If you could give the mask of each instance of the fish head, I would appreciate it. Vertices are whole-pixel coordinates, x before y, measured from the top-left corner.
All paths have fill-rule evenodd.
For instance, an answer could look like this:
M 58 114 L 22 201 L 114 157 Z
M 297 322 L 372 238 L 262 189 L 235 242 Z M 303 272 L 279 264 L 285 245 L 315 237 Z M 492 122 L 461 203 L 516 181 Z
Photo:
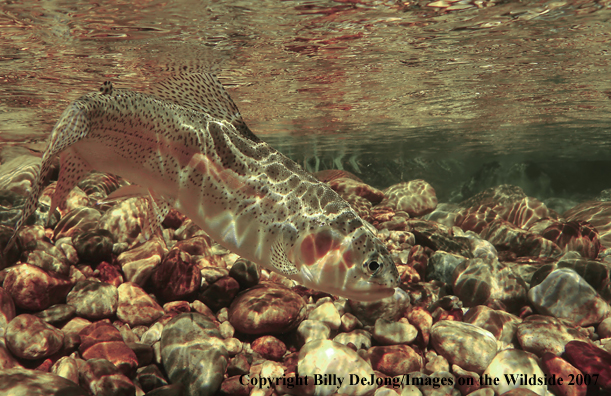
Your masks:
M 306 286 L 358 301 L 376 301 L 393 295 L 400 281 L 399 273 L 392 258 L 385 245 L 366 227 L 362 226 L 345 236 L 335 229 L 324 227 L 313 231 L 298 241 L 296 245 L 298 253 L 299 272 L 297 280 Z

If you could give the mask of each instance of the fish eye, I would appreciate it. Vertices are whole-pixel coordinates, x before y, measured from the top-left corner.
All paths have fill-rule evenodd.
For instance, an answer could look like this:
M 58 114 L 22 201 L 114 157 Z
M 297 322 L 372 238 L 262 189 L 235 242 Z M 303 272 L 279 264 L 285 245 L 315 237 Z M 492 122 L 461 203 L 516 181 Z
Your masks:
M 371 272 L 374 272 L 382 265 L 377 262 L 378 261 L 373 260 L 368 263 L 368 267 Z

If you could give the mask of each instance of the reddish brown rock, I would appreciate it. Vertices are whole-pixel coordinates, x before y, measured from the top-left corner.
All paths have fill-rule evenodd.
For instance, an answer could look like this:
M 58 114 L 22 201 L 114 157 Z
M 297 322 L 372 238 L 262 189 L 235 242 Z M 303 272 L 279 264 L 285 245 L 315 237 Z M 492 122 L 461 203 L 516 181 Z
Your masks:
M 518 256 L 555 257 L 561 256 L 562 251 L 556 244 L 541 236 L 524 230 L 505 220 L 495 220 L 486 227 L 481 233 L 481 237 L 487 240 L 494 245 L 496 249 L 500 251 L 509 250 L 513 252 Z
M 407 265 L 413 267 L 419 274 L 422 279 L 426 278 L 425 277 L 427 265 L 429 259 L 434 252 L 432 249 L 419 245 L 414 245 L 410 250 L 408 257 Z
M 131 326 L 145 325 L 149 325 L 162 316 L 164 312 L 160 305 L 154 300 L 139 286 L 130 282 L 121 284 L 118 288 L 119 302 L 117 313 L 117 317 Z
M 154 271 L 152 275 L 151 280 L 156 290 L 156 295 L 160 296 L 166 301 L 173 301 L 183 299 L 193 294 L 199 289 L 201 282 L 201 272 L 192 262 L 190 254 L 174 247 L 168 254 L 163 261 Z
M 472 307 L 478 305 L 486 305 L 493 301 L 499 301 L 511 311 L 517 310 L 527 302 L 527 297 L 528 287 L 521 277 L 515 274 L 509 266 L 496 260 L 492 261 L 481 259 L 471 259 L 460 264 L 455 268 L 452 281 L 454 294 L 459 297 L 466 307 Z
M 87 360 L 92 359 L 105 359 L 111 362 L 125 375 L 131 375 L 138 366 L 138 361 L 136 355 L 132 349 L 130 349 L 124 341 L 120 331 L 106 320 L 92 324 L 82 329 L 79 334 L 81 341 L 79 351 L 82 357 Z
M 386 198 L 378 205 L 382 207 L 389 207 L 397 211 L 404 211 L 413 217 L 417 217 L 422 216 L 433 211 L 437 205 L 437 198 L 434 189 L 428 183 L 423 180 L 418 179 L 408 182 L 404 182 L 391 186 L 383 191 Z
M 580 253 L 582 257 L 590 259 L 596 259 L 601 247 L 597 232 L 588 222 L 582 221 L 574 221 L 564 222 L 556 221 L 541 232 L 541 236 L 557 244 L 564 252 L 572 251 L 576 251 Z
M 415 352 L 410 346 L 404 345 L 396 345 L 392 346 L 369 347 L 368 354 L 373 369 L 392 377 L 399 375 L 407 374 L 416 371 L 420 371 L 423 367 L 423 362 L 422 357 Z
M 186 218 L 183 214 L 176 210 L 177 209 L 172 208 L 167 215 L 162 223 L 163 227 L 167 228 L 178 229 L 183 223 Z
M 16 306 L 23 309 L 38 311 L 43 310 L 54 304 L 62 302 L 73 286 L 72 282 L 68 279 L 62 276 L 50 273 L 36 266 L 28 264 L 19 264 L 8 269 L 3 285 L 6 292 L 10 294 Z
M 193 256 L 195 255 L 208 256 L 210 255 L 210 250 L 213 244 L 212 240 L 208 236 L 202 235 L 198 235 L 191 238 L 178 242 L 174 247 L 174 249 L 178 249 L 187 253 Z
M 247 290 L 236 297 L 229 308 L 229 321 L 237 331 L 247 334 L 277 334 L 287 332 L 297 327 L 306 316 L 306 304 L 301 296 L 287 288 L 275 284 L 261 283 Z
M 1 287 L 0 288 L 0 328 L 6 328 L 9 322 L 14 318 L 16 314 L 15 307 L 14 303 L 10 294 Z
M 250 395 L 250 388 L 247 381 L 241 380 L 241 376 L 237 375 L 226 379 L 222 383 L 220 388 L 216 395 L 223 396 L 246 396 Z
M 372 208 L 370 212 L 370 215 L 373 222 L 372 223 L 375 227 L 379 229 L 379 224 L 390 221 L 396 214 L 394 210 L 388 207 L 382 207 L 378 205 Z
M 229 276 L 226 276 L 219 279 L 203 291 L 200 295 L 199 299 L 214 311 L 217 311 L 222 308 L 230 305 L 239 291 L 239 285 L 236 280 Z
M 334 169 L 327 170 L 323 170 L 318 172 L 312 173 L 319 181 L 327 183 L 334 180 L 338 178 L 346 178 L 354 180 L 358 182 L 362 182 L 362 180 L 355 175 L 349 172 L 344 170 Z
M 523 350 L 533 353 L 540 357 L 547 353 L 551 353 L 559 356 L 564 350 L 566 344 L 571 341 L 576 340 L 589 342 L 589 335 L 588 331 L 570 321 L 555 318 L 550 316 L 536 315 L 530 315 L 524 319 L 524 321 L 518 325 L 516 336 L 520 345 Z
M 598 375 L 597 385 L 608 391 L 611 390 L 611 354 L 608 352 L 592 344 L 580 341 L 571 341 L 565 345 L 565 352 L 562 357 L 583 373 L 591 376 Z
M 494 208 L 498 206 L 507 208 L 527 197 L 523 190 L 519 187 L 507 184 L 494 187 L 489 188 L 462 202 L 460 205 L 467 208 L 483 206 L 485 205 Z
M 364 198 L 373 204 L 379 204 L 384 198 L 384 193 L 377 189 L 366 184 L 349 178 L 342 177 L 340 178 L 336 178 L 328 182 L 329 186 L 343 198 L 354 196 L 358 196 Z
M 422 307 L 414 307 L 406 316 L 410 323 L 416 327 L 418 331 L 418 340 L 420 341 L 420 345 L 424 348 L 424 347 L 428 346 L 430 335 L 431 328 L 433 323 L 433 319 L 431 313 L 426 309 Z
M 96 267 L 97 274 L 96 277 L 102 282 L 108 283 L 116 287 L 123 283 L 123 276 L 118 265 L 113 265 L 103 261 Z
M 447 310 L 440 307 L 437 307 L 432 314 L 433 319 L 434 323 L 445 320 L 462 322 L 464 314 L 463 315 L 462 309 L 458 308 Z
M 563 383 L 559 384 L 557 381 L 555 385 L 550 386 L 557 396 L 585 396 L 587 393 L 587 387 L 583 382 L 579 384 L 574 381 L 579 376 L 583 379 L 583 374 L 577 369 L 563 359 L 551 353 L 545 353 L 541 359 L 541 367 L 545 374 L 563 379 Z
M 611 246 L 611 201 L 587 201 L 576 206 L 564 213 L 564 216 L 567 221 L 585 221 L 587 222 L 598 231 L 598 237 L 602 245 L 607 246 Z
M 454 225 L 459 227 L 465 231 L 472 231 L 479 234 L 485 228 L 494 221 L 502 217 L 493 209 L 487 205 L 481 205 L 483 206 L 478 206 L 466 208 L 459 212 L 455 220 Z
M 129 378 L 120 372 L 121 371 L 110 362 L 104 359 L 90 359 L 79 369 L 79 385 L 93 395 L 101 395 L 110 394 L 114 395 L 135 396 L 136 392 L 135 386 Z M 108 393 L 110 389 L 113 393 Z
M 89 348 L 97 343 L 105 341 L 123 341 L 120 331 L 112 325 L 108 319 L 105 319 L 85 326 L 78 332 L 81 342 L 79 349 L 81 354 Z
M 363 219 L 370 222 L 374 219 L 370 216 L 370 212 L 372 208 L 371 202 L 364 198 L 357 195 L 352 195 L 343 197 L 350 205 L 355 212 Z
M 523 229 L 527 229 L 539 220 L 547 218 L 558 219 L 559 215 L 555 212 L 547 208 L 545 204 L 534 198 L 526 197 L 521 200 L 508 207 L 504 210 L 500 211 L 504 219 Z
M 517 330 L 517 326 L 522 321 L 519 317 L 503 311 L 492 309 L 486 306 L 478 305 L 468 310 L 464 317 L 464 322 L 476 325 L 488 331 L 494 335 L 497 340 L 501 340 L 507 343 L 511 342 Z
M 275 337 L 271 336 L 262 336 L 253 341 L 251 345 L 252 350 L 260 354 L 265 359 L 277 361 L 281 361 L 283 357 L 287 350 L 286 345 L 281 341 Z
M 108 360 L 112 363 L 125 375 L 130 376 L 133 374 L 138 366 L 138 360 L 134 351 L 123 341 L 104 341 L 95 344 L 82 353 L 82 357 L 86 360 L 99 358 Z
M 171 312 L 184 313 L 189 312 L 191 311 L 191 307 L 188 301 L 172 301 L 174 302 L 170 302 L 163 305 L 163 308 L 166 313 Z

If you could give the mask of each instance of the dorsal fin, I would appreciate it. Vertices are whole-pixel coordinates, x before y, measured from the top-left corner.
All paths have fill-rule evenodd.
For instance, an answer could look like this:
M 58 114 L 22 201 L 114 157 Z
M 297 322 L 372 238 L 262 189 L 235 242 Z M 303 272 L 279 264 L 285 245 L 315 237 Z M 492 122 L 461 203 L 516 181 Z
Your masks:
M 245 124 L 237 107 L 216 76 L 208 73 L 193 73 L 174 76 L 168 78 L 150 87 L 150 93 L 160 98 L 199 112 L 205 113 L 216 119 L 228 121 L 245 137 L 255 142 L 261 141 Z

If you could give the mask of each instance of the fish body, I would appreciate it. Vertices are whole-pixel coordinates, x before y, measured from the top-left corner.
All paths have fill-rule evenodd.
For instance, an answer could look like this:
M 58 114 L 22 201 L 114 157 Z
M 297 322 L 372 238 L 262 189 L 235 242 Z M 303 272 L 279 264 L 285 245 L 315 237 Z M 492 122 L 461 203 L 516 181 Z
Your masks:
M 60 155 L 60 173 L 50 212 L 51 214 L 73 187 L 91 170 L 116 174 L 135 184 L 122 188 L 108 198 L 136 196 L 148 201 L 150 212 L 143 234 L 150 237 L 159 227 L 170 208 L 174 207 L 193 221 L 221 245 L 245 258 L 297 281 L 307 287 L 362 301 L 391 297 L 398 282 L 398 272 L 386 248 L 344 200 L 325 184 L 320 182 L 289 159 L 255 136 L 243 122 L 237 108 L 218 80 L 210 74 L 193 74 L 170 79 L 155 88 L 151 94 L 115 89 L 106 82 L 99 92 L 84 95 L 66 109 L 53 130 L 48 147 L 44 155 L 39 176 L 26 203 L 23 216 L 16 228 L 34 211 L 52 160 L 56 155 Z

